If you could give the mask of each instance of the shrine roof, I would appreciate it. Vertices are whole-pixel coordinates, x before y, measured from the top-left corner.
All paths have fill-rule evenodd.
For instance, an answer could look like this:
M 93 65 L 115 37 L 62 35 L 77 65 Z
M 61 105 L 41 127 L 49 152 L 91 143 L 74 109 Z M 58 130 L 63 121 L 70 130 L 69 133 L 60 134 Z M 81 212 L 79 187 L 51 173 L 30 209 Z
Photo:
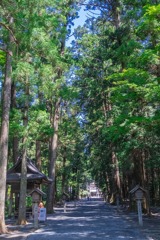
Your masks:
M 27 182 L 35 182 L 45 184 L 49 184 L 53 181 L 44 174 L 38 170 L 38 169 L 28 157 L 26 162 L 27 164 Z M 7 172 L 7 184 L 17 183 L 20 182 L 21 176 L 21 170 L 22 158 L 20 157 L 17 161 L 14 166 L 10 168 Z

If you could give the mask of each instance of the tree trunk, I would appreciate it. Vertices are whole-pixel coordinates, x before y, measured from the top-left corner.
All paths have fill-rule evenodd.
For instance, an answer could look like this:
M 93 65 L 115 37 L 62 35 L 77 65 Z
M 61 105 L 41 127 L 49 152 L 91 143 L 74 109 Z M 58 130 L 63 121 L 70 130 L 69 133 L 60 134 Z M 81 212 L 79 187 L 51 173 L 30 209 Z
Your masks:
M 13 161 L 15 164 L 18 158 L 18 147 L 19 143 L 18 138 L 16 135 L 13 137 Z M 11 92 L 11 109 L 17 108 L 16 107 L 16 87 L 14 82 L 12 83 Z
M 13 139 L 13 162 L 16 163 L 19 156 L 19 150 L 18 152 L 19 148 L 18 150 L 19 142 L 18 137 L 14 136 Z
M 29 90 L 28 75 L 26 78 L 26 86 L 25 88 L 26 100 L 24 108 L 23 123 L 25 130 L 25 135 L 23 139 L 23 153 L 22 158 L 21 173 L 20 190 L 19 208 L 18 215 L 18 224 L 21 225 L 25 225 L 26 223 L 26 204 L 27 186 L 27 140 L 28 132 L 27 128 L 28 124 L 28 118 L 29 100 Z
M 64 191 L 65 193 L 66 181 L 66 169 L 65 171 L 66 163 L 66 146 L 64 147 L 63 160 L 63 165 L 62 180 L 62 195 L 63 193 Z
M 121 191 L 120 175 L 119 170 L 119 165 L 115 150 L 115 146 L 114 145 L 110 143 L 111 154 L 110 155 L 110 160 L 112 167 L 112 171 L 110 175 L 108 175 L 110 180 L 110 198 L 111 202 L 115 202 L 116 199 L 115 198 L 116 194 L 122 194 Z M 107 98 L 107 99 L 104 103 L 104 115 L 106 119 L 106 124 L 108 127 L 112 126 L 112 119 L 110 117 L 110 112 L 112 109 L 112 105 L 110 103 L 110 93 L 108 93 Z M 106 114 L 105 112 L 106 110 Z
M 21 170 L 21 174 L 20 191 L 19 207 L 18 214 L 18 220 L 17 224 L 21 225 L 25 225 L 26 223 L 26 202 L 27 186 L 27 171 L 26 162 L 27 154 L 26 147 L 23 152 L 22 161 Z M 25 143 L 25 140 L 24 141 Z
M 50 150 L 49 169 L 49 177 L 54 181 L 49 185 L 48 190 L 47 207 L 47 211 L 48 213 L 52 213 L 55 200 L 55 187 L 56 181 L 55 183 L 56 178 L 55 173 L 56 169 L 57 150 L 58 146 L 58 127 L 59 123 L 60 107 L 60 100 L 61 102 L 60 96 L 55 103 L 54 110 L 54 114 L 53 116 L 51 112 L 51 119 L 54 132 L 50 142 Z M 65 43 L 65 38 L 62 38 L 61 41 L 60 55 L 62 56 L 64 55 Z M 57 76 L 58 80 L 62 75 L 62 71 L 60 67 L 57 72 Z M 66 27 L 68 26 L 63 26 Z M 53 122 L 52 120 L 53 118 Z M 56 79 L 55 80 L 56 82 Z
M 121 189 L 120 178 L 119 171 L 118 160 L 115 152 L 113 150 L 112 153 L 112 157 L 113 171 L 114 186 L 115 191 L 119 192 L 120 194 Z
M 122 192 L 121 194 L 121 189 L 120 176 L 119 171 L 118 160 L 115 152 L 113 147 L 111 147 L 112 149 L 111 155 L 111 159 L 112 169 L 110 177 L 110 201 L 111 203 L 115 203 L 116 201 L 116 197 L 118 194 L 121 198 Z
M 9 126 L 9 114 L 10 110 L 11 94 L 11 79 L 12 65 L 11 67 L 12 53 L 10 45 L 9 47 L 6 58 L 6 65 L 4 82 L 3 86 L 2 105 L 2 117 L 1 122 L 0 143 L 0 233 L 6 233 L 7 229 L 5 223 L 5 204 L 6 184 L 6 178 L 7 166 L 8 150 L 8 146 Z M 11 35 L 9 37 L 9 42 L 11 46 L 13 39 Z M 13 18 L 10 18 L 10 24 L 14 23 L 13 22 Z
M 41 171 L 41 142 L 37 140 L 36 141 L 36 165 L 39 171 Z
M 132 155 L 134 166 L 134 177 L 135 183 L 140 185 L 145 188 L 146 184 L 146 176 L 145 172 L 144 161 L 143 150 L 137 148 L 132 151 Z
M 9 197 L 9 203 L 8 212 L 8 216 L 11 217 L 13 210 L 12 212 L 13 198 L 13 193 L 11 189 Z
M 51 139 L 50 146 L 50 151 L 49 168 L 49 176 L 53 181 L 48 187 L 48 191 L 47 208 L 47 212 L 49 213 L 53 213 L 53 209 L 55 198 L 55 170 L 57 154 L 58 140 L 58 133 L 59 115 L 59 111 L 60 99 L 56 102 L 55 106 L 54 117 L 53 121 L 53 125 L 54 133 Z
M 114 0 L 113 2 L 112 0 L 111 6 L 112 4 L 112 9 L 113 19 L 114 23 L 113 23 L 117 31 L 117 28 L 118 30 L 121 24 L 120 11 L 120 1 L 118 0 Z

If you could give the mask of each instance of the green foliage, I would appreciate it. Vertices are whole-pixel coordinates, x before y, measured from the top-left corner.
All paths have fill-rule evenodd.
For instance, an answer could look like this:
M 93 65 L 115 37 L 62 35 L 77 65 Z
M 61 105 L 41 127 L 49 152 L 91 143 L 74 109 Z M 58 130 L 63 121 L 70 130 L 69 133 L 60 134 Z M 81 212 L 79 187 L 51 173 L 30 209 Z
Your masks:
M 35 140 L 45 141 L 49 139 L 53 134 L 53 128 L 50 126 L 49 115 L 45 110 L 35 109 L 33 107 L 33 110 L 31 110 L 30 117 L 31 121 L 29 123 L 29 129 L 31 137 Z
M 22 136 L 22 132 L 23 128 L 22 123 L 22 113 L 17 109 L 12 109 L 10 115 L 10 134 L 12 138 L 13 136 L 17 135 L 17 137 L 20 136 L 18 137 Z
M 16 103 L 10 114 L 10 145 L 12 150 L 12 139 L 16 135 L 21 143 L 27 131 L 28 137 L 28 151 L 31 156 L 35 156 L 35 144 L 37 140 L 41 141 L 42 170 L 47 174 L 50 137 L 54 134 L 53 122 L 55 110 L 55 103 L 60 99 L 59 129 L 58 156 L 56 168 L 58 194 L 59 198 L 62 190 L 62 176 L 66 178 L 65 189 L 85 189 L 84 185 L 88 180 L 95 179 L 103 190 L 112 188 L 114 165 L 112 161 L 113 148 L 118 160 L 122 182 L 124 174 L 134 170 L 133 160 L 135 148 L 145 152 L 145 161 L 147 168 L 159 167 L 159 121 L 160 117 L 159 108 L 160 95 L 159 58 L 160 49 L 159 36 L 159 20 L 160 4 L 152 5 L 150 0 L 138 1 L 104 1 L 90 0 L 86 8 L 91 10 L 98 9 L 101 14 L 96 18 L 91 18 L 87 20 L 84 27 L 78 27 L 74 33 L 76 38 L 72 47 L 66 48 L 65 41 L 69 36 L 73 20 L 76 19 L 80 1 L 61 0 L 29 1 L 23 0 L 21 1 L 10 1 L 10 5 L 4 0 L 0 5 L 1 21 L 12 29 L 16 41 L 13 45 L 12 67 L 13 71 L 12 77 L 16 90 Z M 28 116 L 28 127 L 23 126 L 23 115 L 27 99 L 29 109 Z M 7 28 L 0 28 L 1 43 L 7 44 L 8 32 Z M 0 50 L 0 65 L 4 70 L 6 59 L 6 53 Z M 12 13 L 15 23 L 10 27 L 6 17 Z M 30 93 L 25 92 L 27 85 Z
M 158 37 L 159 39 L 160 28 L 159 24 L 160 18 L 159 14 L 160 8 L 160 3 L 159 5 L 155 5 L 151 6 L 149 5 L 145 6 L 145 13 L 141 19 L 140 18 L 140 23 L 138 28 L 137 31 L 141 33 L 141 35 L 144 39 L 149 35 L 147 34 L 151 34 L 152 37 Z
M 104 9 L 103 2 L 89 1 L 88 9 L 94 9 L 95 4 L 102 14 L 96 19 L 87 20 L 89 24 L 82 28 L 79 27 L 76 31 L 77 40 L 75 44 L 76 48 L 73 46 L 73 50 L 76 66 L 74 85 L 80 89 L 78 102 L 82 107 L 79 114 L 82 116 L 81 121 L 84 128 L 87 141 L 87 148 L 85 149 L 86 157 L 90 163 L 92 175 L 105 190 L 106 182 L 106 175 L 109 176 L 109 181 L 114 181 L 111 177 L 114 167 L 112 163 L 112 150 L 113 148 L 118 159 L 121 177 L 126 172 L 131 172 L 135 169 L 133 161 L 135 148 L 140 152 L 147 151 L 145 162 L 152 158 L 150 143 L 155 141 L 159 133 L 155 133 L 158 129 L 158 120 L 159 114 L 157 109 L 159 100 L 159 5 L 151 5 L 149 1 L 141 1 L 137 2 L 129 1 L 121 1 L 118 7 L 119 17 L 119 26 L 114 24 L 114 9 L 109 7 L 113 4 L 107 2 Z M 155 149 L 154 144 L 151 148 Z M 117 1 L 113 3 L 117 5 Z M 113 16 L 111 20 L 109 16 Z
M 4 66 L 6 61 L 6 53 L 4 51 L 0 50 L 0 66 Z

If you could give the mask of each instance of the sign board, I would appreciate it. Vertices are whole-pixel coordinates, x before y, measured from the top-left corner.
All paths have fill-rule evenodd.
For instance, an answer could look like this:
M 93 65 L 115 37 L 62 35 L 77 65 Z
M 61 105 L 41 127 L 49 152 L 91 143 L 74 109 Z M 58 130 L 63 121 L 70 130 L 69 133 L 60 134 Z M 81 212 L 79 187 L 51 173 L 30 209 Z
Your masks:
M 38 220 L 41 221 L 46 221 L 46 208 L 39 208 L 39 213 Z

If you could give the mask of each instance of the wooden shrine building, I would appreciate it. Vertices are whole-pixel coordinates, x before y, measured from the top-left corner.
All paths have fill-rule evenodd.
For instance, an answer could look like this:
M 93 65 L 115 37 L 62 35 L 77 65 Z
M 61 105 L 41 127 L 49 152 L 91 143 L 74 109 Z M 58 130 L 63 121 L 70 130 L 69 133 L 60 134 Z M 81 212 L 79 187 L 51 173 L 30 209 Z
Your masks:
M 33 189 L 40 188 L 41 183 L 42 184 L 46 184 L 47 185 L 51 183 L 52 181 L 52 179 L 48 178 L 46 175 L 39 171 L 29 158 L 27 158 L 27 194 L 29 194 Z M 7 171 L 7 184 L 10 185 L 11 185 L 11 193 L 12 195 L 15 194 L 15 210 L 18 209 L 19 199 L 20 188 L 21 174 L 21 170 L 22 158 L 20 157 L 17 161 L 15 165 Z

